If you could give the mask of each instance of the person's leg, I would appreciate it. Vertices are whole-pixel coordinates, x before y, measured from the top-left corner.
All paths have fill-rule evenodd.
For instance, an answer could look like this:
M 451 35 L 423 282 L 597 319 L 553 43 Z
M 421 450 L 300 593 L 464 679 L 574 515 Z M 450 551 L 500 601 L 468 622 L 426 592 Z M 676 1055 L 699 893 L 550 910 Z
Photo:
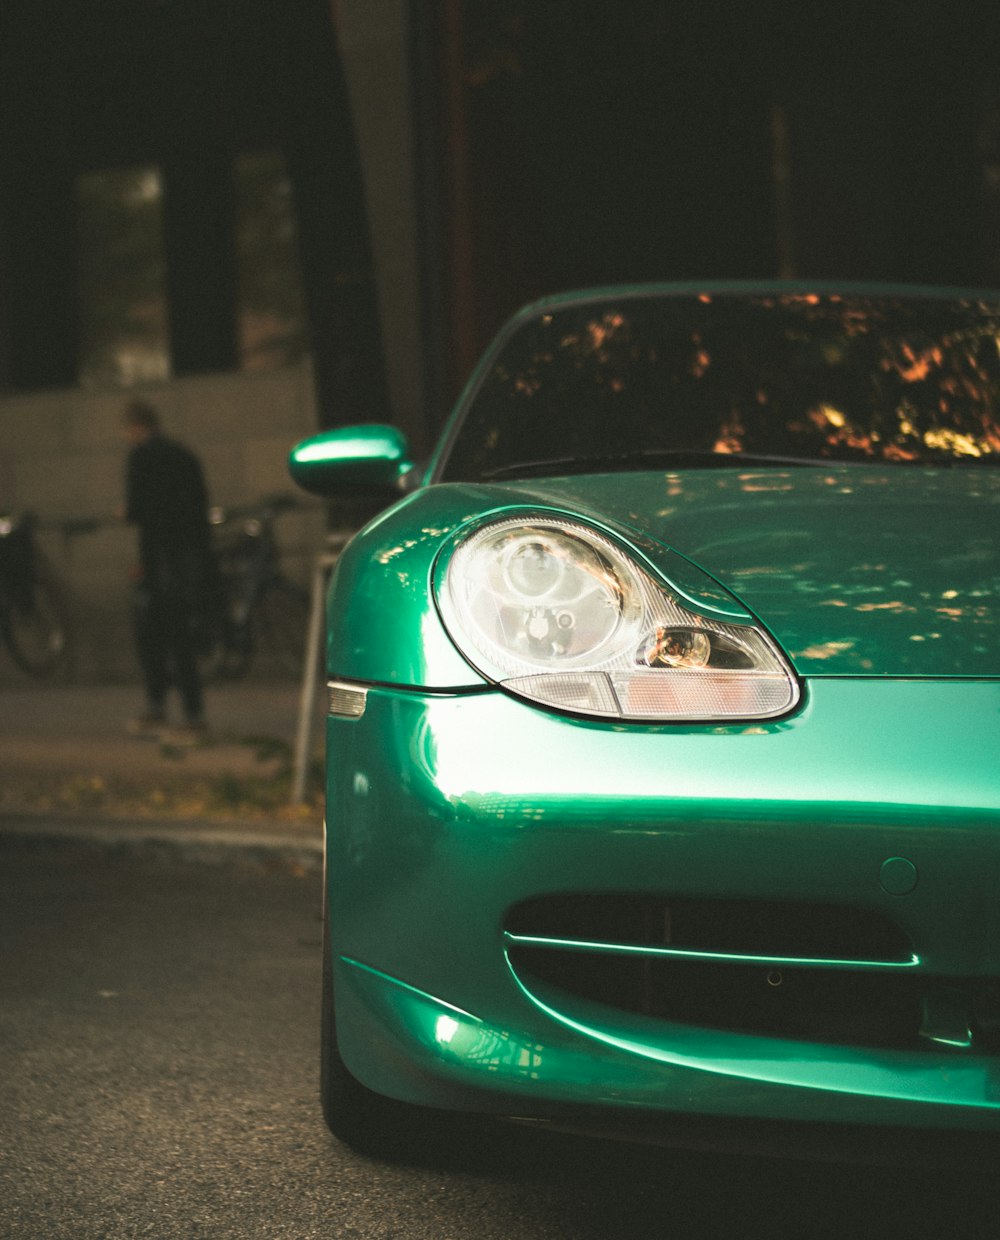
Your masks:
M 133 597 L 133 628 L 136 651 L 144 683 L 147 709 L 129 725 L 132 731 L 164 722 L 166 718 L 166 697 L 169 685 L 167 636 L 164 630 L 162 613 L 150 582 L 138 582 Z
M 191 554 L 179 557 L 175 563 L 170 595 L 163 613 L 166 618 L 170 657 L 186 720 L 189 725 L 202 726 L 204 709 L 202 680 L 198 660 L 198 638 L 197 629 L 199 618 L 200 580 L 197 574 L 197 558 Z
M 203 723 L 204 707 L 202 683 L 195 648 L 195 644 L 188 626 L 180 625 L 176 633 L 173 647 L 174 663 L 178 686 L 186 719 L 189 724 L 199 725 Z

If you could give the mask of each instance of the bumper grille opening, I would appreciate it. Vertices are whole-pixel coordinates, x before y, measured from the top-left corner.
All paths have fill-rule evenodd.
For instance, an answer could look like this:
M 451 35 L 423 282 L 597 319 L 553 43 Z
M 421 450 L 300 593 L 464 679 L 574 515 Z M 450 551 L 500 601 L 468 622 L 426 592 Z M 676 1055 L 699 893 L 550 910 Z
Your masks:
M 625 1011 L 704 1028 L 794 1040 L 886 1048 L 920 1048 L 921 1004 L 926 978 L 857 972 L 798 968 L 771 969 L 766 966 L 708 962 L 627 958 L 604 954 L 515 947 L 510 953 L 511 965 L 530 989 L 533 978 L 572 995 Z
M 514 945 L 510 951 L 511 966 L 530 991 L 534 979 L 565 994 L 625 1011 L 697 1027 L 797 1041 L 889 1049 L 973 1051 L 995 1055 L 1000 1051 L 1000 1033 L 994 1020 L 983 1016 L 983 1006 L 996 1010 L 997 981 L 988 979 L 938 979 L 915 972 L 898 974 L 878 971 L 813 969 L 801 967 L 775 969 L 760 965 L 631 957 Z M 970 1040 L 963 1045 L 926 1036 L 927 998 L 942 990 L 956 996 L 969 1015 Z
M 702 952 L 821 959 L 860 960 L 900 963 L 912 959 L 912 947 L 905 933 L 877 912 L 863 908 L 801 903 L 682 898 L 672 899 L 646 893 L 586 893 L 537 897 L 510 908 L 504 927 L 510 934 L 645 947 L 670 947 Z

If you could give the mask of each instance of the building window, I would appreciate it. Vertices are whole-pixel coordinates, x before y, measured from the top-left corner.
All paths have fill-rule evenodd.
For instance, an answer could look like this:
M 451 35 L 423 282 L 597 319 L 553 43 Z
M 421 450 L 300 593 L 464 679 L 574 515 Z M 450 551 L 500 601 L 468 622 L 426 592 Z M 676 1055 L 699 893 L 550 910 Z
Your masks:
M 308 353 L 309 341 L 299 259 L 297 222 L 292 188 L 282 156 L 277 151 L 239 155 L 234 164 L 238 285 L 238 342 L 241 369 L 253 371 L 268 369 L 292 363 Z
M 79 354 L 78 372 L 81 385 L 89 387 L 123 387 L 166 379 L 170 374 L 170 351 L 163 228 L 163 187 L 159 169 L 148 166 L 90 172 L 78 178 L 75 187 L 78 240 Z

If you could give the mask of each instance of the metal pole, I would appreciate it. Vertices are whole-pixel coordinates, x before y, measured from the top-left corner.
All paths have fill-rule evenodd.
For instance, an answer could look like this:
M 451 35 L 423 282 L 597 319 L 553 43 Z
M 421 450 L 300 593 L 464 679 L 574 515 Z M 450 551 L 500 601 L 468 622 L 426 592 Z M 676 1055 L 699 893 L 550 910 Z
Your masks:
M 300 699 L 298 724 L 294 758 L 291 804 L 302 805 L 306 799 L 309 760 L 312 744 L 314 715 L 317 692 L 320 683 L 322 642 L 324 629 L 326 591 L 331 571 L 350 536 L 348 532 L 341 531 L 327 536 L 326 550 L 318 555 L 314 564 L 311 588 L 310 607 Z

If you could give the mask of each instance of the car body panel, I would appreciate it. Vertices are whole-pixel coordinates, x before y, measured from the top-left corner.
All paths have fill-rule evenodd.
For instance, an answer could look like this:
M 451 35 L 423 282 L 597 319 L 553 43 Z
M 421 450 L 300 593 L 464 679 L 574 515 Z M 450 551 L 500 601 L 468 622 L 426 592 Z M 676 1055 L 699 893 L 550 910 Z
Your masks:
M 1000 683 L 882 681 L 877 684 L 831 679 L 810 684 L 805 707 L 794 719 L 751 726 L 663 728 L 565 721 L 497 693 L 442 696 L 372 689 L 362 718 L 329 722 L 328 759 L 332 787 L 330 852 L 332 933 L 348 1003 L 341 1046 L 347 1065 L 370 1087 L 408 1098 L 476 1108 L 476 1091 L 533 1091 L 539 1104 L 561 1100 L 751 1115 L 844 1118 L 862 1113 L 886 1123 L 932 1123 L 954 1102 L 983 1113 L 973 1124 L 1000 1122 L 1000 1068 L 995 1059 L 944 1046 L 873 1052 L 811 1040 L 761 1038 L 667 1022 L 557 992 L 512 973 L 503 923 L 511 903 L 562 891 L 664 892 L 672 899 L 703 895 L 872 909 L 901 929 L 914 951 L 894 967 L 971 986 L 1000 972 L 1000 809 L 993 766 L 997 733 L 969 739 L 960 726 L 965 715 L 1000 716 Z M 913 864 L 917 881 L 902 895 L 886 890 L 883 866 L 896 857 Z M 451 1010 L 464 1034 L 437 1040 L 428 1033 Z M 410 1064 L 392 1047 L 411 1040 Z M 876 772 L 867 759 L 876 744 L 882 759 Z
M 998 1131 L 995 1064 L 980 1057 L 957 1064 L 941 1057 L 861 1054 L 848 1048 L 780 1042 L 634 1020 L 626 1027 L 596 1007 L 567 1018 L 558 1011 L 558 994 L 547 1004 L 544 992 L 531 996 L 532 1006 L 552 1018 L 543 1034 L 529 1014 L 523 1024 L 493 1023 L 344 957 L 338 962 L 336 980 L 343 1007 L 337 1018 L 341 1048 L 358 1078 L 391 1095 L 416 1103 L 516 1117 L 558 1118 L 566 1108 L 627 1109 L 632 1121 L 663 1113 L 826 1123 Z

